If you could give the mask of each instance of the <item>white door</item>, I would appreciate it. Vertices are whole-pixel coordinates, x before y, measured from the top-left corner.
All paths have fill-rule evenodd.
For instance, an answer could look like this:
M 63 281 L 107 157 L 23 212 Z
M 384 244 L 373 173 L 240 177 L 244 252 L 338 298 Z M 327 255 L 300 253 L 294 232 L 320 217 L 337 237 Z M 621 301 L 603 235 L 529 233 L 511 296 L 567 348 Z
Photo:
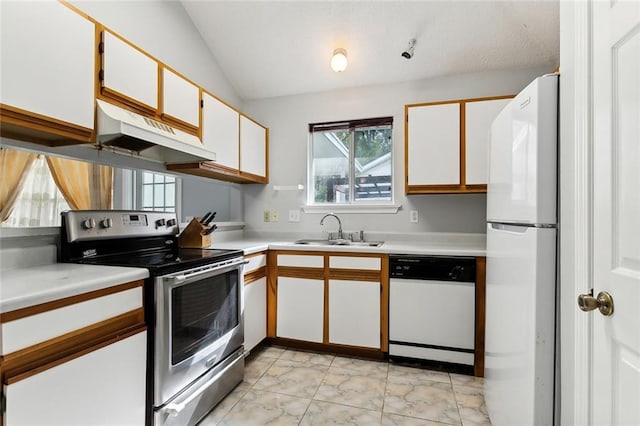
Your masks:
M 640 425 L 640 170 L 640 1 L 593 1 L 593 65 L 594 185 L 593 200 L 594 245 L 593 262 L 594 268 L 593 291 L 595 295 L 602 291 L 610 293 L 615 304 L 612 316 L 603 316 L 596 310 L 593 314 L 593 358 L 592 419 L 595 425 Z

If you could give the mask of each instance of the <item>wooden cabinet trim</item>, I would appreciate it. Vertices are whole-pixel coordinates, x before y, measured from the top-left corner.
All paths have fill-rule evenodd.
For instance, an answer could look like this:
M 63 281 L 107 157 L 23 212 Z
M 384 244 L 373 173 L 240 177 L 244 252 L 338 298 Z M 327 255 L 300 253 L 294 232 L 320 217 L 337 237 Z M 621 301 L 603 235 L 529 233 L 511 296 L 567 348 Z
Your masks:
M 3 383 L 11 384 L 103 347 L 129 336 L 146 330 L 143 308 L 134 310 L 48 340 L 3 356 L 2 365 Z
M 493 100 L 513 98 L 517 95 L 513 94 L 511 95 L 502 95 L 485 97 L 471 98 L 466 98 L 451 100 L 438 101 L 421 103 L 407 104 L 405 105 L 405 109 L 413 107 L 418 107 L 439 105 L 465 102 L 473 102 Z
M 381 257 L 380 285 L 381 285 L 380 310 L 381 352 L 388 352 L 388 322 L 389 308 L 388 310 L 389 302 L 389 256 L 387 255 Z
M 266 266 L 263 266 L 259 268 L 244 275 L 244 285 L 246 286 L 266 276 L 267 274 L 266 270 L 267 272 Z
M 267 255 L 268 251 L 258 251 L 260 252 L 256 252 L 249 254 L 244 255 L 244 257 L 245 259 L 254 257 L 263 255 Z
M 474 365 L 474 375 L 477 377 L 484 377 L 484 363 L 485 341 L 486 311 L 486 257 L 476 257 L 476 272 L 475 295 L 475 330 Z
M 381 271 L 369 270 L 345 269 L 339 269 L 331 268 L 328 272 L 327 278 L 330 279 L 351 280 L 354 281 L 365 281 L 370 282 L 379 283 L 381 279 Z
M 94 142 L 95 137 L 94 130 L 53 118 L 4 104 L 0 104 L 0 135 L 4 137 L 21 139 L 49 146 L 60 146 Z M 24 134 L 24 128 L 33 130 L 33 134 Z
M 52 301 L 11 311 L 0 314 L 0 323 L 5 323 L 34 315 L 46 312 L 67 306 L 98 298 L 112 294 L 121 292 L 138 287 L 142 287 L 144 283 L 143 279 L 101 289 Z
M 325 279 L 325 269 L 323 268 L 302 267 L 288 266 L 279 266 L 277 269 L 277 276 L 296 278 L 321 279 Z
M 268 171 L 264 177 L 247 172 L 243 171 L 239 171 L 239 175 L 244 178 L 247 182 L 248 183 L 261 183 L 265 184 L 268 183 Z M 267 152 L 268 148 L 267 147 L 265 152 Z
M 277 275 L 278 271 L 277 264 L 277 252 L 270 250 L 267 253 L 267 337 L 276 338 L 277 306 Z
M 240 184 L 259 183 L 267 183 L 265 182 L 257 182 L 254 180 L 250 179 L 247 173 L 243 173 L 241 174 L 239 170 L 233 169 L 210 161 L 208 162 L 191 163 L 169 164 L 166 165 L 167 170 L 180 172 L 207 178 L 217 179 Z M 264 180 L 264 178 L 259 179 Z

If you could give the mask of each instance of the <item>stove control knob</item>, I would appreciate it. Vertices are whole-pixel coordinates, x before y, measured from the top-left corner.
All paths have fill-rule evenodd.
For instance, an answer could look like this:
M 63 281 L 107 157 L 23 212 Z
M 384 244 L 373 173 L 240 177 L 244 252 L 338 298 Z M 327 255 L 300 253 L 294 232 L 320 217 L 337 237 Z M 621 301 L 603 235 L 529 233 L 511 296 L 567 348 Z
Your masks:
M 167 227 L 171 227 L 176 225 L 176 219 L 169 219 L 168 221 L 167 219 L 166 225 Z
M 155 221 L 155 223 L 156 229 L 160 227 L 165 226 L 166 222 L 166 220 L 164 219 L 159 219 Z
M 86 218 L 82 223 L 82 227 L 87 230 L 89 230 L 93 228 L 95 228 L 96 224 L 95 220 L 92 218 Z
M 105 218 L 100 221 L 100 226 L 105 229 L 110 228 L 113 226 L 113 222 L 112 218 Z

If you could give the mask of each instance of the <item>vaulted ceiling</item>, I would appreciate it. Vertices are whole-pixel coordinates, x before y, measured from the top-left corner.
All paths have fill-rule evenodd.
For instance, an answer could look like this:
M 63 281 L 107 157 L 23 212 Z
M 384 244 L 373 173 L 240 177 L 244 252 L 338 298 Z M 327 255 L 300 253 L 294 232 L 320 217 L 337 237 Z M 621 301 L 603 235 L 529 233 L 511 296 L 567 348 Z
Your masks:
M 558 1 L 296 1 L 201 1 L 183 0 L 182 4 L 234 88 L 243 99 L 248 100 L 361 86 L 387 84 L 460 73 L 520 68 L 548 65 L 550 73 L 559 63 L 559 6 Z M 347 70 L 340 73 L 333 72 L 328 65 L 334 48 L 346 48 L 349 62 Z M 411 38 L 417 39 L 413 58 L 408 60 L 401 56 Z

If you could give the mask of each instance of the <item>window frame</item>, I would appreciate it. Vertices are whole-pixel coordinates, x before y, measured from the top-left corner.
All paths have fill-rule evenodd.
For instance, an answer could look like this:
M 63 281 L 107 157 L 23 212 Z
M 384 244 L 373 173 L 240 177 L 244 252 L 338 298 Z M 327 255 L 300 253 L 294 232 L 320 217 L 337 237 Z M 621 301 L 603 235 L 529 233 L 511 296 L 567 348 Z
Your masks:
M 143 191 L 144 173 L 157 174 L 174 177 L 175 179 L 175 213 L 179 220 L 182 216 L 182 178 L 169 173 L 164 173 L 155 171 L 141 170 L 121 169 L 121 173 L 117 174 L 118 178 L 114 184 L 114 208 L 117 208 L 115 204 L 116 200 L 120 203 L 120 207 L 124 210 L 144 210 L 143 201 Z
M 363 212 L 367 210 L 376 213 L 396 212 L 401 207 L 395 204 L 394 178 L 395 174 L 393 164 L 394 154 L 393 131 L 393 116 L 364 119 L 345 120 L 328 122 L 309 123 L 308 128 L 307 161 L 307 195 L 304 210 L 309 212 L 334 211 L 350 212 L 352 211 Z M 390 184 L 391 195 L 390 200 L 377 200 L 369 201 L 355 199 L 355 181 L 356 177 L 355 156 L 355 131 L 360 128 L 368 128 L 378 126 L 390 126 L 391 133 Z M 313 170 L 314 154 L 313 156 L 314 133 L 326 132 L 333 130 L 349 130 L 349 149 L 348 166 L 349 194 L 352 194 L 350 201 L 341 203 L 331 202 L 319 203 L 315 201 L 315 184 Z

